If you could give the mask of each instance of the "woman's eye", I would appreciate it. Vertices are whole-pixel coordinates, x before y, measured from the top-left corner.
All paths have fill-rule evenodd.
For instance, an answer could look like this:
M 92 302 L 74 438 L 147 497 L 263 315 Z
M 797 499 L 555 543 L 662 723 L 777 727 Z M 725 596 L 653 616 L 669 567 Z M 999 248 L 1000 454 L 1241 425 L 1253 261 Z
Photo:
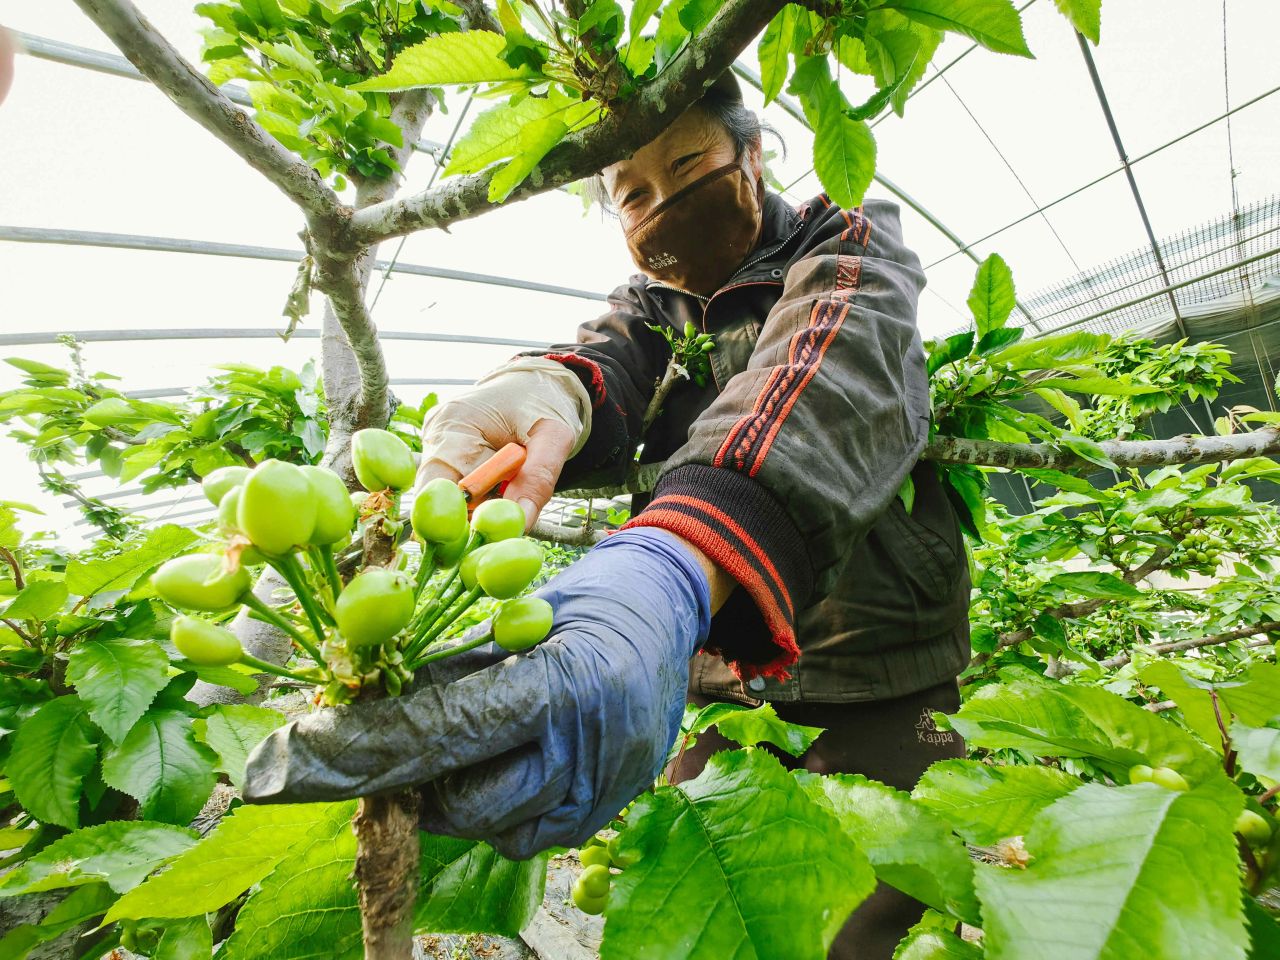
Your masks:
M 673 164 L 672 170 L 679 170 L 691 162 L 696 160 L 702 156 L 701 151 L 680 156 Z

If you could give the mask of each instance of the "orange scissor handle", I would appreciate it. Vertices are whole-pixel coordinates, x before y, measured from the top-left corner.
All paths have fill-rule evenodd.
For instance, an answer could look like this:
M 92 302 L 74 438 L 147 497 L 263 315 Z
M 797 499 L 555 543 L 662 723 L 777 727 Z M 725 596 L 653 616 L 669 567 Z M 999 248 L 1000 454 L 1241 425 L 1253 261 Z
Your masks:
M 526 459 L 526 448 L 519 443 L 511 442 L 500 449 L 491 457 L 458 482 L 470 505 L 474 506 L 486 498 L 491 491 L 500 484 L 513 478 L 522 467 Z

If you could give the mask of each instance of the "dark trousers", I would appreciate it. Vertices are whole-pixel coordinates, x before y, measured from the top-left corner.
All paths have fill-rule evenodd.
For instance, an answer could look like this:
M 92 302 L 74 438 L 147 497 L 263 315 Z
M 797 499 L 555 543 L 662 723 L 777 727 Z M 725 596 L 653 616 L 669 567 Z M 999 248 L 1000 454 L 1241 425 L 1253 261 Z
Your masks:
M 824 732 L 800 759 L 768 747 L 789 770 L 803 768 L 816 773 L 857 773 L 909 792 L 927 767 L 938 760 L 963 757 L 966 751 L 958 734 L 934 731 L 930 714 L 935 711 L 950 713 L 957 711 L 961 699 L 954 680 L 898 699 L 847 703 L 773 703 L 777 713 L 784 721 L 825 728 Z M 908 928 L 921 918 L 926 906 L 891 887 L 879 883 L 873 894 L 856 909 L 837 936 L 829 953 L 829 960 L 889 960 Z M 712 753 L 739 746 L 711 730 L 699 735 L 696 744 L 668 769 L 668 780 L 674 784 L 697 776 Z M 713 701 L 691 693 L 690 701 L 701 707 Z

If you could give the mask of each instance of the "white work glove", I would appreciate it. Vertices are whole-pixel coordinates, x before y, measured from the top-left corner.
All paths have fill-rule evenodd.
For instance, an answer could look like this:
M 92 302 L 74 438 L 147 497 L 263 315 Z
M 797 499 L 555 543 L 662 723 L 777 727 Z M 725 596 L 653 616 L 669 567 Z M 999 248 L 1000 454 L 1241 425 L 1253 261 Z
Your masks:
M 424 425 L 422 458 L 417 480 L 418 487 L 437 477 L 459 480 L 510 441 L 523 444 L 528 452 L 525 464 L 506 489 L 505 496 L 520 503 L 525 512 L 527 526 L 531 526 L 553 492 L 563 464 L 584 446 L 590 431 L 592 401 L 578 377 L 559 362 L 540 357 L 520 357 L 483 376 L 469 391 L 430 410 Z

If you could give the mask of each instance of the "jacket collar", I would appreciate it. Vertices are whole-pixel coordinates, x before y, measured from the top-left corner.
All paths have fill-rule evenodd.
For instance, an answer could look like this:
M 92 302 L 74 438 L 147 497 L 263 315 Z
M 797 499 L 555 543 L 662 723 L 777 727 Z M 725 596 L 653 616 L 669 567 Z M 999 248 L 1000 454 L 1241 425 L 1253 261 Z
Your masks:
M 778 194 L 766 190 L 762 219 L 763 227 L 760 242 L 749 259 L 753 258 L 768 248 L 781 243 L 789 238 L 801 220 L 798 213 Z

